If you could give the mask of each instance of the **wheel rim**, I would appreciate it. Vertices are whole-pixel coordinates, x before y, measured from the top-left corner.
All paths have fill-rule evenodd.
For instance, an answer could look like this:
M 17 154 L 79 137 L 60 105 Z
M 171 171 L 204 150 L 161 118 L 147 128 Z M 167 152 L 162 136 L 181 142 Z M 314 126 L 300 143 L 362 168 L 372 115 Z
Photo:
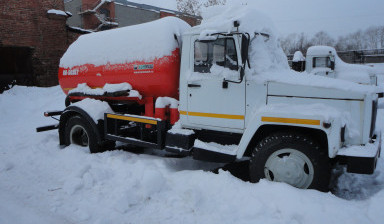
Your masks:
M 284 182 L 296 187 L 301 188 L 308 188 L 311 184 L 313 180 L 314 173 L 314 169 L 312 163 L 306 155 L 299 151 L 294 149 L 282 149 L 277 151 L 270 155 L 266 162 L 264 170 L 265 177 L 269 180 L 279 182 Z
M 74 125 L 71 129 L 70 134 L 70 143 L 73 144 L 79 145 L 85 147 L 87 147 L 89 144 L 89 139 L 88 134 L 84 128 L 82 126 L 78 125 Z

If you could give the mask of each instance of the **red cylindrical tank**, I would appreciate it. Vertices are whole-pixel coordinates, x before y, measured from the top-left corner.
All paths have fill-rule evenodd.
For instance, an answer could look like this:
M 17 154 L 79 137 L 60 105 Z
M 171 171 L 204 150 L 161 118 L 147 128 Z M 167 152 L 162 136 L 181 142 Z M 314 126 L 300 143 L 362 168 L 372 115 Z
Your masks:
M 107 83 L 112 84 L 127 83 L 131 84 L 132 88 L 140 93 L 143 98 L 151 97 L 155 100 L 158 97 L 166 97 L 178 98 L 178 93 L 180 62 L 180 44 L 181 34 L 191 27 L 188 24 L 179 18 L 173 17 L 168 17 L 142 24 L 82 35 L 71 45 L 63 56 L 60 62 L 59 75 L 59 82 L 64 92 L 67 94 L 69 90 L 76 88 L 78 84 L 86 83 L 90 88 L 101 88 Z
M 163 57 L 150 62 L 137 61 L 123 64 L 108 64 L 99 66 L 95 66 L 91 64 L 87 64 L 68 68 L 59 67 L 59 82 L 64 92 L 67 94 L 69 90 L 76 88 L 78 84 L 85 83 L 92 88 L 102 88 L 106 83 L 113 84 L 126 82 L 132 85 L 133 89 L 138 91 L 144 97 L 152 97 L 156 98 L 162 96 L 167 96 L 178 99 L 179 72 L 180 68 L 180 52 L 178 48 L 172 52 L 172 55 Z

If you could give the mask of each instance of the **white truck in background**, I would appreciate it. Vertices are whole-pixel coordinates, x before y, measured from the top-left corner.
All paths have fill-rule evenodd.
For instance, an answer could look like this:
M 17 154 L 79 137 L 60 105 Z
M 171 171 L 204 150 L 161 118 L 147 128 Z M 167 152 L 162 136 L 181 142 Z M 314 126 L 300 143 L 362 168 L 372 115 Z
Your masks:
M 377 80 L 377 76 L 372 68 L 368 66 L 362 65 L 350 64 L 346 63 L 340 59 L 336 52 L 335 48 L 328 46 L 313 46 L 307 49 L 306 57 L 299 51 L 295 52 L 292 62 L 292 69 L 300 72 L 304 71 L 309 74 L 322 76 L 352 81 L 361 84 L 378 85 Z

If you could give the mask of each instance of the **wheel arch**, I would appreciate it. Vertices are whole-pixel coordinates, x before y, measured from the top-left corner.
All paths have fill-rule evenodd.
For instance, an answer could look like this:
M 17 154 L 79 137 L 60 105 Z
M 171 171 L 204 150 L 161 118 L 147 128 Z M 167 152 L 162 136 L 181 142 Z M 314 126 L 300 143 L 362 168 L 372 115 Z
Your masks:
M 279 125 L 273 125 L 267 124 L 259 127 L 252 137 L 246 148 L 244 154 L 241 156 L 250 156 L 254 147 L 263 139 L 268 136 L 274 133 L 284 131 L 289 131 L 297 133 L 299 133 L 312 137 L 315 141 L 319 143 L 323 151 L 324 150 L 328 155 L 328 136 L 323 130 L 319 129 L 304 127 L 297 126 Z
M 97 143 L 100 144 L 102 143 L 103 135 L 104 135 L 103 130 L 103 126 L 104 126 L 103 122 L 98 122 L 98 124 L 95 123 L 95 122 L 88 113 L 79 107 L 75 106 L 68 106 L 64 111 L 60 117 L 59 128 L 59 137 L 60 145 L 66 145 L 65 142 L 65 131 L 66 125 L 69 119 L 70 118 L 74 116 L 79 116 L 87 120 L 87 121 L 95 132 L 97 139 Z

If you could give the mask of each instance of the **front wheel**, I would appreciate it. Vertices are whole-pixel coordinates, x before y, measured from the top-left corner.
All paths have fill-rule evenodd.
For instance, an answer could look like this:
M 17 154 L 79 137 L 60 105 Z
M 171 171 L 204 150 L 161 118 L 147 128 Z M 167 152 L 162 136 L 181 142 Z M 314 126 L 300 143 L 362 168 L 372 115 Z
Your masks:
M 286 183 L 298 188 L 307 189 L 307 188 L 316 189 L 322 191 L 328 191 L 330 176 L 330 164 L 329 159 L 325 151 L 315 142 L 310 138 L 302 134 L 285 132 L 281 132 L 279 133 L 273 134 L 263 139 L 254 149 L 250 163 L 250 178 L 252 182 L 256 182 L 264 178 L 271 181 Z

